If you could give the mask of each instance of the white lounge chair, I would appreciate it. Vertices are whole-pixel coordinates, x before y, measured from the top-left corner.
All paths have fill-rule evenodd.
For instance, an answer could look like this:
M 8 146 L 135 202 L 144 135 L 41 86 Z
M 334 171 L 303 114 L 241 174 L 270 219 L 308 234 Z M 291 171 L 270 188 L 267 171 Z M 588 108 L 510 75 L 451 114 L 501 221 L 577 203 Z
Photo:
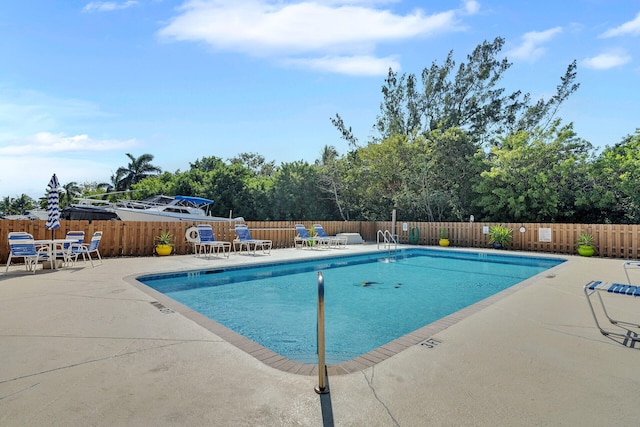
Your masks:
M 211 225 L 207 224 L 200 224 L 197 226 L 198 236 L 198 242 L 195 246 L 198 248 L 197 255 L 203 254 L 207 257 L 213 253 L 219 254 L 221 249 L 224 256 L 229 257 L 231 249 L 231 244 L 228 242 L 215 240 L 215 236 Z
M 238 238 L 234 240 L 234 249 L 241 253 L 243 249 L 246 249 L 248 253 L 252 251 L 255 256 L 258 246 L 262 249 L 263 253 L 270 253 L 272 246 L 272 240 L 267 240 L 253 239 L 247 226 L 243 224 L 238 224 L 240 225 L 235 225 L 235 230 Z
M 305 226 L 301 224 L 296 224 L 295 228 L 297 235 L 294 239 L 294 245 L 296 248 L 305 247 L 320 247 L 324 246 L 328 247 L 330 243 L 330 239 L 317 236 L 310 236 Z
M 604 336 L 613 335 L 636 341 L 640 341 L 640 337 L 638 335 L 640 324 L 619 320 L 612 318 L 607 311 L 601 294 L 603 293 L 609 296 L 636 297 L 640 297 L 640 286 L 635 286 L 628 284 L 612 283 L 600 281 L 592 281 L 583 286 L 584 291 L 596 325 Z M 605 316 L 612 325 L 616 325 L 621 327 L 620 331 L 607 330 L 602 327 L 599 322 L 591 300 L 592 294 L 597 294 L 602 309 Z M 631 327 L 636 330 L 629 329 L 625 326 Z
M 347 238 L 345 237 L 332 236 L 328 236 L 321 224 L 314 224 L 313 226 L 316 232 L 319 237 L 328 239 L 330 247 L 337 247 L 340 245 L 346 247 L 347 243 Z

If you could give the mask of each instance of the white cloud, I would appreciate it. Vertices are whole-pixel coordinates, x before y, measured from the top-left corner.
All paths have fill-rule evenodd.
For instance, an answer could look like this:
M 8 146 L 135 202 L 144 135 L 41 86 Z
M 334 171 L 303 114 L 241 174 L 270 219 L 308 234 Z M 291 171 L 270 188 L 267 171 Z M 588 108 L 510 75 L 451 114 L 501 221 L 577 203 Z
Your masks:
M 617 27 L 609 29 L 599 36 L 605 38 L 620 36 L 625 35 L 640 35 L 640 13 L 638 13 L 634 19 L 623 24 Z
M 420 9 L 401 15 L 380 7 L 376 7 L 377 1 L 309 1 L 285 2 L 270 0 L 192 0 L 181 6 L 179 14 L 171 20 L 169 24 L 159 31 L 160 37 L 182 41 L 203 41 L 218 50 L 236 52 L 263 57 L 288 58 L 282 62 L 300 65 L 306 63 L 315 68 L 329 71 L 353 73 L 358 58 L 374 58 L 377 45 L 462 30 L 458 15 L 474 13 L 479 9 L 476 1 L 464 2 L 465 9 L 445 11 L 428 15 Z M 380 61 L 389 62 L 387 58 L 376 58 Z M 335 58 L 336 64 L 330 65 L 331 58 Z M 295 58 L 304 54 L 305 58 Z
M 398 72 L 402 66 L 393 58 L 379 58 L 371 56 L 354 56 L 350 57 L 330 57 L 303 59 L 290 59 L 285 61 L 292 65 L 322 71 L 358 76 L 376 76 L 388 74 L 389 67 Z
M 114 153 L 120 155 L 125 149 L 129 150 L 139 144 L 136 139 L 115 139 L 95 138 L 80 132 L 65 133 L 59 130 L 84 127 L 83 123 L 96 119 L 101 120 L 110 116 L 99 109 L 95 104 L 75 99 L 58 99 L 36 91 L 15 90 L 10 87 L 0 85 L 0 197 L 9 196 L 18 196 L 23 193 L 35 198 L 41 196 L 52 173 L 57 172 L 62 183 L 73 181 L 81 183 L 86 182 L 107 180 L 111 173 Z
M 545 44 L 562 31 L 562 27 L 555 27 L 544 31 L 538 32 L 535 31 L 526 33 L 522 36 L 522 41 L 520 45 L 507 52 L 507 57 L 511 59 L 521 60 L 530 62 L 534 62 L 542 56 L 546 51 L 546 49 L 540 45 Z
M 105 152 L 116 150 L 120 153 L 139 145 L 135 139 L 123 140 L 94 139 L 86 135 L 68 136 L 46 132 L 42 132 L 22 138 L 15 138 L 8 142 L 0 139 L 0 197 L 9 196 L 14 197 L 24 193 L 33 198 L 41 197 L 53 172 L 57 173 L 62 184 L 73 181 L 80 183 L 91 182 L 106 182 L 113 171 L 113 158 Z
M 136 139 L 124 140 L 98 140 L 90 138 L 86 135 L 65 136 L 64 134 L 54 134 L 47 132 L 40 132 L 30 136 L 12 141 L 4 144 L 0 141 L 0 156 L 7 156 L 30 155 L 36 154 L 41 155 L 51 153 L 74 152 L 84 152 L 105 151 L 128 148 L 136 145 Z
M 471 14 L 475 14 L 479 12 L 480 6 L 479 2 L 478 2 L 474 0 L 469 0 L 465 2 L 464 7 L 466 13 Z
M 0 197 L 17 197 L 24 193 L 33 198 L 37 199 L 45 194 L 48 183 L 53 173 L 56 173 L 62 185 L 71 182 L 83 183 L 88 182 L 103 182 L 108 181 L 110 176 L 113 172 L 113 166 L 102 162 L 100 158 L 80 160 L 63 156 L 49 157 L 40 157 L 35 152 L 30 156 L 21 156 L 8 159 L 4 156 L 0 156 L 0 163 L 2 170 L 0 177 Z
M 117 10 L 125 9 L 138 4 L 138 1 L 133 0 L 129 0 L 121 3 L 115 2 L 103 2 L 97 1 L 88 3 L 82 10 L 86 12 L 91 12 L 95 11 L 100 12 L 107 12 Z
M 582 61 L 585 67 L 599 70 L 603 70 L 621 66 L 628 63 L 632 60 L 631 56 L 627 54 L 624 50 L 619 49 L 615 49 L 593 57 L 587 58 Z

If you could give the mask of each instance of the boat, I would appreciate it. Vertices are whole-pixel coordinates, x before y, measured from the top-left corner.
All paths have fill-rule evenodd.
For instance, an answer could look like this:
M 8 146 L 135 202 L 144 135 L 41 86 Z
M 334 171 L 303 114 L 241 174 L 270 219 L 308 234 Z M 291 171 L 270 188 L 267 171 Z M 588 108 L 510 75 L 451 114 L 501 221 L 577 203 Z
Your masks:
M 210 215 L 210 206 L 215 202 L 212 200 L 196 197 L 178 195 L 174 196 L 156 195 L 140 201 L 130 200 L 122 200 L 113 207 L 115 212 L 122 221 L 152 221 L 159 222 L 176 221 L 199 222 L 232 221 L 230 222 L 244 222 L 244 218 L 240 217 L 233 218 L 219 217 Z
M 88 198 L 76 198 L 76 202 L 61 210 L 60 217 L 61 219 L 70 220 L 86 220 L 90 221 L 95 220 L 119 220 L 118 216 L 113 208 L 113 203 L 106 200 Z
M 32 209 L 23 212 L 22 214 L 11 214 L 2 216 L 3 219 L 14 220 L 44 220 L 44 221 L 48 220 L 48 212 L 43 209 Z

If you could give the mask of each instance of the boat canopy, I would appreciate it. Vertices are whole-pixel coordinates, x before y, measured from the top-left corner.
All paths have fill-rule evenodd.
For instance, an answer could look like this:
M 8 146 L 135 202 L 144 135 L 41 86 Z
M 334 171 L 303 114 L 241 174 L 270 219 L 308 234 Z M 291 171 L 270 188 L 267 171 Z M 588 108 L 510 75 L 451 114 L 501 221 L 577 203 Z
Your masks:
M 213 204 L 214 202 L 215 201 L 203 198 L 177 195 L 173 197 L 177 200 L 179 200 L 183 201 L 197 205 L 204 205 Z

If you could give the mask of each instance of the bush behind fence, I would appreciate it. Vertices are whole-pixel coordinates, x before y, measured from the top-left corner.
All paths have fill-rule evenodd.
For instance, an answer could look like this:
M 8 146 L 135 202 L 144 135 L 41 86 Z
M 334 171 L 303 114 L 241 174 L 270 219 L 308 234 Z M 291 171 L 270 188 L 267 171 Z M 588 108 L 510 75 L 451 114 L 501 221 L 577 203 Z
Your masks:
M 640 240 L 640 227 L 636 225 L 602 224 L 504 223 L 500 224 L 513 229 L 513 240 L 508 249 L 514 250 L 563 254 L 576 254 L 575 242 L 582 231 L 594 235 L 596 256 L 612 258 L 637 259 Z M 68 230 L 84 230 L 87 243 L 94 231 L 102 231 L 103 235 L 99 250 L 103 257 L 134 256 L 152 256 L 154 252 L 154 238 L 165 230 L 172 233 L 175 239 L 174 254 L 193 254 L 193 245 L 186 240 L 185 231 L 196 224 L 183 222 L 65 221 L 61 221 L 61 228 L 54 232 L 55 238 L 63 238 Z M 395 230 L 391 230 L 393 222 L 320 221 L 329 235 L 340 233 L 359 233 L 365 241 L 376 243 L 377 230 L 388 230 L 397 235 L 399 243 L 410 243 L 410 235 L 418 237 L 418 245 L 438 245 L 440 228 L 447 229 L 452 247 L 489 248 L 489 236 L 485 234 L 486 228 L 499 223 L 419 222 L 397 222 Z M 295 234 L 294 225 L 301 223 L 310 228 L 314 222 L 306 221 L 271 221 L 267 222 L 247 221 L 253 238 L 273 240 L 273 248 L 292 248 Z M 14 231 L 27 231 L 36 239 L 52 238 L 52 231 L 45 229 L 45 221 L 27 220 L 0 220 L 0 255 L 0 264 L 6 264 L 9 249 L 8 242 L 8 233 Z M 217 240 L 232 242 L 235 237 L 234 225 L 227 222 L 211 222 Z M 550 229 L 551 242 L 540 241 L 540 229 Z

